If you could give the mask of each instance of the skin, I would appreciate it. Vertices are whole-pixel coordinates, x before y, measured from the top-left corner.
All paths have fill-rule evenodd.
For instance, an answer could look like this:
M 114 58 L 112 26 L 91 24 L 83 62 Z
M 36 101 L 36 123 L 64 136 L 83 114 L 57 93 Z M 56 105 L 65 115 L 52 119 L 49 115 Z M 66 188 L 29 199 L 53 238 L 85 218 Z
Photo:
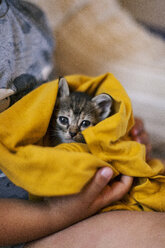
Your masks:
M 129 190 L 132 184 L 133 178 L 126 176 L 122 176 L 120 182 L 114 182 L 110 187 L 108 184 L 112 177 L 113 173 L 110 168 L 103 168 L 98 171 L 94 177 L 84 188 L 79 194 L 68 196 L 54 197 L 46 199 L 42 202 L 38 203 L 23 200 L 9 199 L 1 199 L 0 202 L 0 246 L 22 243 L 38 239 L 44 237 L 61 230 L 69 226 L 97 213 L 99 210 L 115 201 L 121 199 Z
M 86 247 L 95 248 L 116 248 L 120 247 L 125 248 L 149 248 L 147 247 L 156 248 L 154 247 L 165 248 L 165 237 L 164 233 L 165 227 L 165 213 L 145 212 L 139 212 L 117 211 L 114 212 L 110 212 L 94 216 L 85 220 L 62 231 L 48 237 L 35 242 L 29 244 L 24 247 L 29 248 L 46 248 L 50 247 L 61 248 L 82 248 Z

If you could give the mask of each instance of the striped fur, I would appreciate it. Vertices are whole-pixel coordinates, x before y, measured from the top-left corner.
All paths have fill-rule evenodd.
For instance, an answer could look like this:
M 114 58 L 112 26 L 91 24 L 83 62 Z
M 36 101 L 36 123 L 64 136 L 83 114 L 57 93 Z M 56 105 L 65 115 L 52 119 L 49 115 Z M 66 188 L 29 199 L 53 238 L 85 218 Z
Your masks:
M 81 132 L 88 127 L 93 126 L 103 119 L 102 115 L 104 109 L 104 116 L 105 118 L 110 114 L 111 100 L 110 96 L 103 94 L 93 98 L 85 93 L 83 92 L 73 92 L 70 94 L 68 85 L 66 81 L 62 78 L 59 83 L 59 92 L 56 104 L 51 120 L 49 130 L 50 135 L 51 145 L 54 146 L 61 143 L 65 143 L 78 142 L 85 143 L 84 137 Z

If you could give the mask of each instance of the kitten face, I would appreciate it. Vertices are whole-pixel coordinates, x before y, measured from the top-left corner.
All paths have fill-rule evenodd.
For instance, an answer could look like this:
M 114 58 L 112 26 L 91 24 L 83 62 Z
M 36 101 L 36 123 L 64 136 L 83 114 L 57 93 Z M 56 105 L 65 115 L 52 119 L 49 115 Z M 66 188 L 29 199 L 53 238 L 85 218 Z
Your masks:
M 97 123 L 108 116 L 110 112 L 111 103 L 111 99 L 109 95 L 103 94 L 97 96 L 93 98 L 82 92 L 74 92 L 70 94 L 68 85 L 66 81 L 63 77 L 59 83 L 59 93 L 53 115 L 50 124 L 51 140 L 52 145 L 56 145 L 62 143 L 68 143 L 75 142 L 86 143 L 81 132 L 88 127 L 96 125 Z

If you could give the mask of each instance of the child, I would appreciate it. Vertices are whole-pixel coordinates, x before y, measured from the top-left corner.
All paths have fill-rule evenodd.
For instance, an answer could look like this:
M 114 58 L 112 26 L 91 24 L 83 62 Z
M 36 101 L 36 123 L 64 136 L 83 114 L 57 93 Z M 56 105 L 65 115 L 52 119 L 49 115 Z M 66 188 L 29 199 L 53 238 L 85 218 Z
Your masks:
M 0 245 L 9 245 L 27 242 L 43 237 L 60 230 L 92 215 L 102 208 L 111 203 L 122 198 L 129 189 L 132 183 L 132 177 L 122 176 L 120 182 L 111 185 L 111 187 L 107 185 L 112 176 L 113 172 L 110 168 L 103 168 L 97 172 L 92 181 L 78 195 L 50 198 L 40 203 L 36 203 L 21 199 L 13 199 L 16 198 L 27 198 L 26 193 L 21 189 L 16 188 L 6 177 L 1 171 L 0 178 Z M 43 83 L 51 79 L 53 74 L 53 65 L 52 61 L 53 49 L 53 39 L 43 13 L 38 8 L 31 4 L 21 0 L 0 0 L 0 112 L 2 112 L 21 98 L 26 94 Z M 14 247 L 23 247 L 23 245 L 19 245 Z M 11 199 L 3 199 L 5 198 L 13 198 Z
M 0 113 L 17 101 L 26 94 L 41 84 L 51 79 L 53 75 L 54 68 L 53 67 L 53 39 L 45 18 L 43 12 L 31 4 L 20 0 L 1 0 L 0 3 Z M 14 186 L 5 176 L 1 171 L 0 174 L 0 197 L 12 197 L 27 198 L 27 194 L 21 189 Z

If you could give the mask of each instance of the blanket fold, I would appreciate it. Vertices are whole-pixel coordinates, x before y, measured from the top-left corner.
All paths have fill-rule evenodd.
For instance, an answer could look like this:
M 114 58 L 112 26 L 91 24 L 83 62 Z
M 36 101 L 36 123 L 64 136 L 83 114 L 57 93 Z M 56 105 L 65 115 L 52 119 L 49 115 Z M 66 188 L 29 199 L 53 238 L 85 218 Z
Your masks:
M 126 209 L 132 210 L 159 211 L 165 211 L 165 176 L 163 176 L 164 167 L 160 160 L 153 160 L 148 163 L 145 162 L 145 147 L 138 143 L 127 139 L 127 135 L 134 123 L 132 109 L 130 100 L 122 86 L 115 78 L 112 74 L 108 73 L 97 77 L 78 76 L 80 75 L 65 76 L 71 91 L 82 91 L 92 95 L 103 93 L 111 95 L 114 101 L 113 106 L 113 114 L 93 127 L 90 127 L 83 131 L 86 144 L 75 143 L 69 144 L 62 144 L 55 147 L 42 146 L 41 144 L 46 134 L 50 119 L 55 105 L 58 89 L 58 81 L 56 80 L 45 84 L 41 86 L 27 95 L 7 110 L 0 114 L 0 169 L 17 185 L 22 187 L 30 193 L 39 196 L 50 196 L 72 194 L 80 192 L 83 187 L 92 177 L 98 168 L 106 166 L 110 166 L 114 172 L 114 177 L 120 174 L 123 174 L 135 177 L 134 184 L 130 192 L 126 195 L 122 201 L 115 203 L 105 210 Z

